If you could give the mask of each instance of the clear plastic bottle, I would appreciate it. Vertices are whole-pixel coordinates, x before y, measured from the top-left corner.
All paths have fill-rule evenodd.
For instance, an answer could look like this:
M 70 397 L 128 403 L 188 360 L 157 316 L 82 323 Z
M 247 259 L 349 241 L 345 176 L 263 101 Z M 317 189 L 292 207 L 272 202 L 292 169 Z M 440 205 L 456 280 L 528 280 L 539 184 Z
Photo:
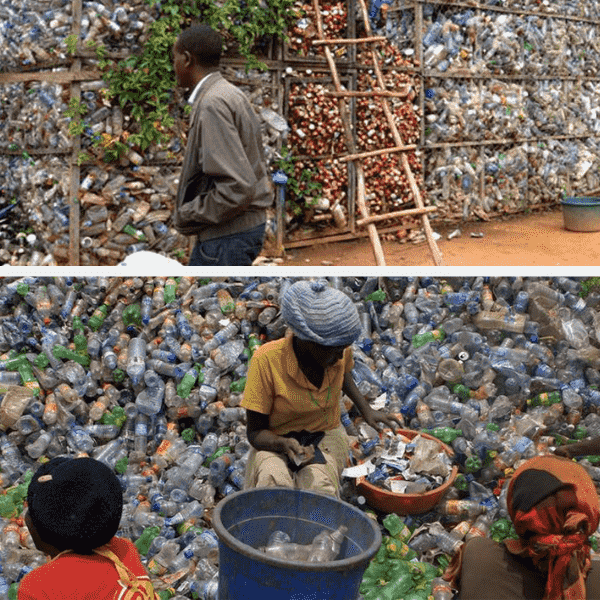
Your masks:
M 73 424 L 68 431 L 66 436 L 67 444 L 72 447 L 75 452 L 83 452 L 90 453 L 95 445 L 93 438 L 81 427 Z
M 141 383 L 146 367 L 146 340 L 142 337 L 135 337 L 130 340 L 127 355 L 127 367 L 126 371 L 131 380 L 134 385 Z
M 224 482 L 228 475 L 228 471 L 235 461 L 235 456 L 229 453 L 226 453 L 215 459 L 210 464 L 210 472 L 208 481 L 212 486 L 217 487 Z
M 467 541 L 475 537 L 488 537 L 489 531 L 492 524 L 494 520 L 492 516 L 487 513 L 478 516 L 467 534 L 465 538 Z
M 288 534 L 280 530 L 275 530 L 270 536 L 264 550 L 266 554 L 272 557 L 287 561 L 302 561 L 307 560 L 310 549 L 310 545 L 302 545 L 292 542 Z
M 449 583 L 440 577 L 437 577 L 432 580 L 432 590 L 433 600 L 452 600 L 454 597 L 454 593 Z
M 325 530 L 317 535 L 313 540 L 310 546 L 310 550 L 308 556 L 308 562 L 312 562 L 319 563 L 332 561 L 336 559 L 339 553 L 348 528 L 344 525 L 342 525 L 332 532 Z
M 165 383 L 161 377 L 155 372 L 151 370 L 145 370 L 144 375 L 145 389 L 140 392 L 136 399 L 136 405 L 139 412 L 149 415 L 155 415 L 161 410 L 163 402 L 165 389 Z

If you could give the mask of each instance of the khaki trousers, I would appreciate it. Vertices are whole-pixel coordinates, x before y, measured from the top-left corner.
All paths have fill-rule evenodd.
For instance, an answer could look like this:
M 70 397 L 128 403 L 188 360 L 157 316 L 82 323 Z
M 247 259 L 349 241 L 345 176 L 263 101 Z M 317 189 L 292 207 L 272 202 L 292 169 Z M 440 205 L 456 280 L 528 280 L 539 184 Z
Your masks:
M 281 454 L 267 451 L 251 450 L 247 467 L 245 485 L 246 489 L 250 488 L 271 487 L 281 486 L 318 492 L 340 498 L 340 486 L 341 472 L 348 465 L 349 449 L 349 440 L 344 427 L 341 425 L 337 428 L 326 432 L 319 446 L 326 460 L 326 464 L 311 464 L 306 466 L 294 473 L 287 467 L 287 458 Z

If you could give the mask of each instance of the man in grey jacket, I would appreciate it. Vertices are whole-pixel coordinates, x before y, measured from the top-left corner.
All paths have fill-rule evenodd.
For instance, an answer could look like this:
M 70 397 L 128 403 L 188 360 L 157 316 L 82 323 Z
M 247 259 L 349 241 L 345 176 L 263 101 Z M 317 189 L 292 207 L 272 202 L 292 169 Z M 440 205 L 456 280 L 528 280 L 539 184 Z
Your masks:
M 189 261 L 190 266 L 250 266 L 262 249 L 266 219 L 266 209 L 273 204 L 273 187 L 266 167 L 259 120 L 245 94 L 221 75 L 219 68 L 222 46 L 221 36 L 206 24 L 194 25 L 180 33 L 173 47 L 173 63 L 178 85 L 193 90 L 189 100 L 192 107 L 190 127 L 179 184 L 174 215 L 174 225 L 181 234 L 198 236 Z

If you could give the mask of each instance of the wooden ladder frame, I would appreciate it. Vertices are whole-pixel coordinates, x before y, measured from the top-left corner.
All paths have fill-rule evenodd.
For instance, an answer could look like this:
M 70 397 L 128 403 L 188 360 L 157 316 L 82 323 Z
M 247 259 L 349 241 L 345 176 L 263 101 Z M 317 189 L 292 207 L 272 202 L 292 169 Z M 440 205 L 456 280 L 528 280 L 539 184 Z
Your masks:
M 356 200 L 361 216 L 356 225 L 366 225 L 377 266 L 386 266 L 384 255 L 375 223 L 386 219 L 414 215 L 420 215 L 424 232 L 436 266 L 444 265 L 442 254 L 435 241 L 427 214 L 436 211 L 436 207 L 425 206 L 405 152 L 416 149 L 417 145 L 405 145 L 396 125 L 388 98 L 405 94 L 387 91 L 379 63 L 375 45 L 388 39 L 383 36 L 373 36 L 365 0 L 359 0 L 367 37 L 352 39 L 325 39 L 319 0 L 312 0 L 314 8 L 318 35 L 318 39 L 313 41 L 313 45 L 323 45 L 325 54 L 333 79 L 335 91 L 329 94 L 337 98 L 343 125 L 344 133 L 349 154 L 339 159 L 344 162 L 353 162 L 357 179 Z M 400 153 L 403 168 L 412 191 L 417 208 L 407 209 L 371 217 L 366 203 L 365 178 L 363 159 L 373 156 L 392 153 Z M 346 98 L 364 96 L 376 98 L 380 102 L 394 139 L 395 147 L 387 148 L 361 153 L 357 152 L 349 116 Z M 373 68 L 377 78 L 377 84 L 379 89 L 364 93 L 345 91 L 342 87 L 333 54 L 329 46 L 343 44 L 360 44 L 371 44 L 371 53 L 373 60 Z

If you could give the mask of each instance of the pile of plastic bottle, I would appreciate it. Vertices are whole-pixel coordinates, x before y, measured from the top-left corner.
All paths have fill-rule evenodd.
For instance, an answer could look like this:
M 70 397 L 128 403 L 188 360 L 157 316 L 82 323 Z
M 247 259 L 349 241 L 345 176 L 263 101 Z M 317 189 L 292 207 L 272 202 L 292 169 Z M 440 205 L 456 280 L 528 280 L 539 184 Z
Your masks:
M 125 505 L 119 533 L 135 541 L 157 586 L 164 596 L 216 598 L 219 571 L 216 535 L 211 527 L 210 512 L 219 499 L 243 487 L 248 444 L 240 402 L 249 360 L 256 345 L 286 334 L 277 300 L 294 278 L 228 278 L 217 281 L 189 278 L 21 277 L 0 281 L 0 425 L 0 444 L 2 541 L 0 549 L 0 598 L 44 557 L 35 549 L 21 518 L 27 483 L 38 462 L 60 455 L 89 454 L 115 469 L 123 485 Z M 492 535 L 496 540 L 511 534 L 504 499 L 506 479 L 522 460 L 582 435 L 600 435 L 600 348 L 599 292 L 593 281 L 568 278 L 421 278 L 329 277 L 329 284 L 347 293 L 359 310 L 363 331 L 354 348 L 355 366 L 352 374 L 361 392 L 382 410 L 402 415 L 408 428 L 436 435 L 452 446 L 460 472 L 454 487 L 430 513 L 405 517 L 383 546 L 377 574 L 366 572 L 376 589 L 361 588 L 364 598 L 379 598 L 389 580 L 383 571 L 396 572 L 388 560 L 416 563 L 406 567 L 417 590 L 431 590 L 432 577 L 468 535 Z M 351 435 L 359 435 L 360 420 L 342 399 L 343 421 Z M 350 479 L 344 479 L 343 498 L 369 510 L 356 494 Z M 599 470 L 587 459 L 583 463 L 600 486 Z
M 424 120 L 425 145 L 456 143 L 452 151 L 433 152 L 425 169 L 425 186 L 431 199 L 440 209 L 440 216 L 467 219 L 475 215 L 522 211 L 523 202 L 554 202 L 557 190 L 571 189 L 574 195 L 584 195 L 600 186 L 597 170 L 598 147 L 593 138 L 599 129 L 594 108 L 598 94 L 597 82 L 585 82 L 572 94 L 565 94 L 563 80 L 576 73 L 584 77 L 597 72 L 600 61 L 598 50 L 598 8 L 583 2 L 563 3 L 533 2 L 481 2 L 469 7 L 446 4 L 422 4 L 423 25 L 422 46 L 423 65 L 429 75 L 424 82 Z M 415 56 L 415 12 L 412 3 L 394 3 L 394 10 L 383 11 L 387 3 L 380 0 L 371 0 L 370 5 L 373 14 L 382 15 L 374 21 L 376 34 L 383 35 L 408 58 Z M 498 140 L 498 147 L 485 145 L 482 156 L 467 145 L 474 140 L 485 141 Z M 550 139 L 566 132 L 574 139 Z M 485 181 L 483 194 L 478 183 Z M 503 6 L 499 12 L 493 6 Z

